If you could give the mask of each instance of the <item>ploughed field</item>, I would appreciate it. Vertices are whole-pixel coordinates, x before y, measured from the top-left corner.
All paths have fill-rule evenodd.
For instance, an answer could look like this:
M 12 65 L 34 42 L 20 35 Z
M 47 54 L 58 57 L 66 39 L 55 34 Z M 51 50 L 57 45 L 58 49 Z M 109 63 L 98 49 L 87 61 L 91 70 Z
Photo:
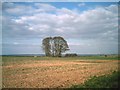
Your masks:
M 3 74 L 2 79 L 3 79 L 2 84 L 3 88 L 58 88 L 62 87 L 67 88 L 71 87 L 73 85 L 84 83 L 86 80 L 93 76 L 98 76 L 111 73 L 118 70 L 118 66 L 119 62 L 118 60 L 103 60 L 97 59 L 99 60 L 89 59 L 84 60 L 86 59 L 74 58 L 76 59 L 70 58 L 65 59 L 63 58 L 51 58 L 51 59 L 39 57 L 17 57 L 3 57 L 2 74 Z M 21 60 L 16 60 L 19 58 Z

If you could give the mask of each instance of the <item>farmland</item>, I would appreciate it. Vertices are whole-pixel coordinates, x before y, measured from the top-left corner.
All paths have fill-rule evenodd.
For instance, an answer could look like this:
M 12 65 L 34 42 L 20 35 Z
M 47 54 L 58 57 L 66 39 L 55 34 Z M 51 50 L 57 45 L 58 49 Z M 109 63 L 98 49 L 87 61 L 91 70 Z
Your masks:
M 63 87 L 66 88 L 73 86 L 71 85 L 81 84 L 93 76 L 98 76 L 110 74 L 114 71 L 118 71 L 118 67 L 119 61 L 118 61 L 116 56 L 112 56 L 106 57 L 102 56 L 80 57 L 64 57 L 60 58 L 54 57 L 32 57 L 12 56 L 3 56 L 2 58 L 3 62 L 2 64 L 3 68 L 2 70 L 3 77 L 2 75 L 3 82 L 2 84 L 3 88 L 59 88 Z

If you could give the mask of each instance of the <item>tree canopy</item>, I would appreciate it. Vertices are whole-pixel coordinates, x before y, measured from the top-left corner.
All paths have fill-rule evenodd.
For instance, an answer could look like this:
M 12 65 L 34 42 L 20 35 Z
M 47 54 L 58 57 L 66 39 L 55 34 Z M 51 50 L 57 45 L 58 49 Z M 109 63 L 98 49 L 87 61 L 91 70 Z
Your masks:
M 69 50 L 69 47 L 66 40 L 62 37 L 58 36 L 59 37 L 47 37 L 43 39 L 42 43 L 42 47 L 44 51 L 46 56 L 52 56 L 61 57 L 62 53 L 63 53 L 68 50 Z

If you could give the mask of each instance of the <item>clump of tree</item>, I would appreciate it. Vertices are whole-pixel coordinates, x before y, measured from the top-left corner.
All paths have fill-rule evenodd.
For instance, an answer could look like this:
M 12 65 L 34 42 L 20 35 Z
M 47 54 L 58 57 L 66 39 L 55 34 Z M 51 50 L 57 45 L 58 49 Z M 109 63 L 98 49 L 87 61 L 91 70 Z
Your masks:
M 69 54 L 65 54 L 65 57 L 76 57 L 78 55 L 76 53 L 73 53 Z
M 47 37 L 43 39 L 42 43 L 42 47 L 44 51 L 46 56 L 52 56 L 61 57 L 62 53 L 63 53 L 68 50 L 69 50 L 69 47 L 66 40 L 62 37 L 58 36 L 59 37 Z

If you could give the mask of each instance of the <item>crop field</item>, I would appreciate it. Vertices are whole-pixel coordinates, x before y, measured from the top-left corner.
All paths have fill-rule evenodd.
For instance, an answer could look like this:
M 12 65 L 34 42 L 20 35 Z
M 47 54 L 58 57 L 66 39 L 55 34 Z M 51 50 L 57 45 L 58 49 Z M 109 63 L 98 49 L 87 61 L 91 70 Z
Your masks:
M 2 65 L 2 79 L 3 79 L 2 83 L 2 87 L 5 88 L 63 88 L 68 88 L 72 86 L 72 85 L 81 84 L 93 76 L 98 76 L 105 75 L 109 74 L 114 71 L 118 71 L 118 64 L 120 64 L 120 61 L 116 59 L 114 58 L 116 57 L 111 57 L 111 59 L 109 59 L 110 57 L 105 58 L 101 57 L 68 57 L 64 58 L 48 57 L 26 57 L 8 56 L 3 56 L 2 59 L 3 60 Z

